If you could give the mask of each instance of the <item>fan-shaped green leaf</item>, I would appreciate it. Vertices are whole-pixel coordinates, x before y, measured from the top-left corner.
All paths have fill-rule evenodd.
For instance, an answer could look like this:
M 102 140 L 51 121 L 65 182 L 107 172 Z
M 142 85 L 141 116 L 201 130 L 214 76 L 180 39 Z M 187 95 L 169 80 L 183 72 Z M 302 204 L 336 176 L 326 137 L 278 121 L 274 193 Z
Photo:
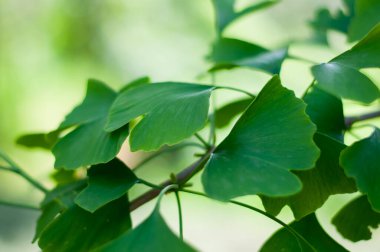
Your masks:
M 380 92 L 378 88 L 367 76 L 363 74 L 359 71 L 355 69 L 335 62 L 331 62 L 315 66 L 312 69 L 313 74 L 318 82 L 318 86 L 329 93 L 341 96 L 343 98 L 359 101 L 368 104 L 380 97 Z
M 368 33 L 374 26 L 380 22 L 380 1 L 376 0 L 355 0 L 355 14 L 349 28 L 349 40 L 352 41 L 360 39 Z
M 173 145 L 190 136 L 205 126 L 207 119 L 209 104 L 209 98 L 214 87 L 203 85 L 167 82 L 169 83 L 160 83 L 142 86 L 121 93 L 117 98 L 112 106 L 105 129 L 110 132 L 118 129 L 139 116 L 145 116 L 132 130 L 130 138 L 130 143 L 132 151 L 141 150 L 155 150 L 165 144 Z
M 16 141 L 17 144 L 30 148 L 40 148 L 50 150 L 54 145 L 57 141 L 61 132 L 61 130 L 57 130 L 47 133 L 37 133 L 24 135 L 19 137 Z
M 225 28 L 231 23 L 237 19 L 247 14 L 270 6 L 279 1 L 275 0 L 268 0 L 262 1 L 247 7 L 240 11 L 236 12 L 234 7 L 236 0 L 212 0 L 215 12 L 216 26 L 218 33 L 222 33 Z
M 215 126 L 218 128 L 222 128 L 228 125 L 234 117 L 243 112 L 249 105 L 253 100 L 252 98 L 247 98 L 249 99 L 244 99 L 235 101 L 224 106 L 220 108 L 215 111 Z
M 228 136 L 215 150 L 206 166 L 202 179 L 206 193 L 212 197 L 222 200 L 227 200 L 239 196 L 251 194 L 261 194 L 269 196 L 286 196 L 299 192 L 302 186 L 300 180 L 289 170 L 303 170 L 312 168 L 319 155 L 319 150 L 313 142 L 313 138 L 316 128 L 304 111 L 306 106 L 300 99 L 296 98 L 293 92 L 281 86 L 280 79 L 276 76 L 268 83 L 238 121 Z
M 138 180 L 132 171 L 123 163 L 119 159 L 115 159 L 107 163 L 96 165 L 90 168 L 88 172 L 88 176 L 89 178 L 87 187 L 79 193 L 75 199 L 75 203 L 87 211 L 93 212 L 112 201 L 119 198 L 127 192 Z
M 341 209 L 333 218 L 332 222 L 336 227 L 340 234 L 344 237 L 354 242 L 362 240 L 370 240 L 372 235 L 371 232 L 370 227 L 374 229 L 380 225 L 380 213 L 374 211 L 368 201 L 367 196 L 362 196 L 350 202 Z
M 159 209 L 157 206 L 152 214 L 143 222 L 139 226 L 107 244 L 95 251 L 100 252 L 121 252 L 125 251 L 132 252 L 152 251 L 159 252 L 177 251 L 184 252 L 190 252 L 195 251 L 194 249 L 179 239 L 169 228 L 159 213 Z
M 74 251 L 79 252 L 88 252 L 116 238 L 127 230 L 131 228 L 131 220 L 129 214 L 129 205 L 126 197 L 123 197 L 106 205 L 94 213 L 88 212 L 75 205 L 61 214 L 51 223 L 44 230 L 39 240 L 39 245 L 43 251 L 50 252 L 70 252 Z
M 351 146 L 345 149 L 341 154 L 340 163 L 345 170 L 347 175 L 354 178 L 360 191 L 368 195 L 368 198 L 374 210 L 380 212 L 380 129 L 376 128 L 371 136 L 355 143 Z
M 290 226 L 307 240 L 313 248 L 309 247 L 305 242 L 300 239 L 296 239 L 294 235 L 284 228 L 279 230 L 267 240 L 260 250 L 262 252 L 302 252 L 302 251 L 306 252 L 312 251 L 325 252 L 329 251 L 340 252 L 349 252 L 329 236 L 323 229 L 320 225 L 315 215 L 312 214 L 305 217 L 299 221 L 295 221 L 290 224 Z
M 280 72 L 281 66 L 287 55 L 287 48 L 275 50 L 271 51 L 260 46 L 236 39 L 228 38 L 219 38 L 213 46 L 212 51 L 208 58 L 214 65 L 210 71 L 214 71 L 222 69 L 237 67 L 245 67 L 259 69 L 272 74 L 277 74 Z
M 73 126 L 78 126 L 74 130 L 66 135 L 56 143 L 52 151 L 56 159 L 55 164 L 56 168 L 76 169 L 81 166 L 85 166 L 107 162 L 113 159 L 119 151 L 128 134 L 128 125 L 117 131 L 110 133 L 104 130 L 107 115 L 110 108 L 117 95 L 118 94 L 99 81 L 89 80 L 88 84 L 87 93 L 84 101 L 71 112 L 60 125 L 59 129 L 62 129 Z
M 330 195 L 345 193 L 351 193 L 356 191 L 354 180 L 347 178 L 339 164 L 339 159 L 340 153 L 346 146 L 327 136 L 316 134 L 314 140 L 321 151 L 321 155 L 316 164 L 316 167 L 311 170 L 305 171 L 294 171 L 294 172 L 302 182 L 302 191 L 294 195 L 284 198 L 271 198 L 262 196 L 263 203 L 266 210 L 273 215 L 277 215 L 285 205 L 289 206 L 293 212 L 294 216 L 298 220 L 309 214 L 314 212 L 323 205 Z

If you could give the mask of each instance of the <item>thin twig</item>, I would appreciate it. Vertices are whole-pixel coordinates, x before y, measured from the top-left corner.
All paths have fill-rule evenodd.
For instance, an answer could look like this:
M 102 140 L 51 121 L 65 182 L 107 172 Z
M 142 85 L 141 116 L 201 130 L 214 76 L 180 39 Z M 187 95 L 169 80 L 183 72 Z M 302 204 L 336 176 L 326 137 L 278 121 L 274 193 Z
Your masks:
M 33 210 L 39 211 L 40 209 L 38 207 L 26 205 L 17 203 L 13 203 L 0 200 L 0 205 L 6 206 L 8 207 L 12 207 L 24 209 Z
M 201 136 L 197 133 L 194 134 L 194 135 L 206 148 L 207 149 L 211 148 L 209 147 L 211 146 L 207 143 L 208 142 L 201 137 L 203 136 Z
M 346 129 L 350 129 L 354 123 L 366 120 L 373 119 L 379 117 L 380 117 L 380 109 L 379 111 L 375 111 L 370 113 L 354 116 L 350 116 L 345 118 L 345 123 Z
M 247 91 L 237 88 L 225 86 L 215 86 L 215 89 L 225 89 L 235 91 L 246 94 L 247 95 L 253 98 L 257 97 L 253 94 Z
M 175 191 L 176 200 L 178 209 L 179 226 L 179 235 L 181 240 L 183 240 L 183 225 L 182 208 L 181 203 L 178 191 Z

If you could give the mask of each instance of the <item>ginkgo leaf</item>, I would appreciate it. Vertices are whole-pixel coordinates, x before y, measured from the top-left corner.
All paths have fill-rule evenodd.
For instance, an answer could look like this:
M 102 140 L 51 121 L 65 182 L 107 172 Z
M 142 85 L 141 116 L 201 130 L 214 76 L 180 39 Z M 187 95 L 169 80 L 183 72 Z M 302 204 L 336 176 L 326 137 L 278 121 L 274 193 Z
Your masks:
M 349 29 L 349 40 L 352 41 L 360 39 L 368 32 L 377 24 L 380 23 L 380 1 L 376 0 L 356 0 L 355 3 L 355 14 L 351 22 Z
M 260 250 L 260 252 L 299 252 L 320 251 L 349 252 L 344 247 L 339 244 L 328 235 L 322 228 L 314 214 L 310 214 L 299 221 L 292 222 L 289 226 L 306 239 L 310 246 L 300 238 L 297 239 L 290 231 L 284 228 L 279 230 L 270 237 L 265 243 Z
M 52 222 L 46 227 L 42 233 L 38 243 L 42 250 L 48 252 L 70 252 L 74 251 L 79 252 L 85 252 L 90 251 L 116 238 L 131 228 L 131 221 L 129 213 L 129 204 L 126 197 L 123 197 L 104 206 L 94 213 L 91 213 L 75 205 L 61 214 Z
M 73 126 L 77 127 L 58 141 L 53 148 L 52 151 L 56 159 L 55 164 L 55 168 L 75 169 L 79 167 L 108 162 L 116 156 L 120 149 L 128 134 L 128 125 L 117 131 L 109 133 L 104 130 L 107 116 L 110 108 L 117 95 L 118 94 L 99 81 L 89 80 L 87 89 L 87 93 L 84 101 L 71 112 L 60 125 L 59 129 L 64 129 Z
M 272 51 L 251 43 L 236 39 L 230 38 L 219 38 L 213 46 L 212 51 L 208 58 L 214 65 L 209 71 L 214 71 L 222 69 L 227 69 L 240 66 L 241 67 L 255 68 L 273 74 L 277 74 L 280 72 L 281 66 L 287 55 L 287 48 L 280 49 Z
M 96 165 L 90 168 L 88 172 L 88 186 L 78 194 L 75 199 L 75 203 L 84 209 L 91 212 L 95 212 L 96 210 L 110 202 L 119 198 L 127 192 L 138 180 L 134 173 L 123 163 L 119 159 L 115 159 L 107 163 Z
M 203 85 L 171 82 L 167 82 L 141 86 L 121 93 L 117 98 L 111 108 L 107 124 L 105 128 L 109 133 L 122 127 L 132 120 L 140 116 L 143 116 L 142 120 L 132 129 L 130 138 L 131 151 L 144 150 L 148 151 L 155 150 L 165 144 L 173 145 L 190 136 L 204 127 L 207 120 L 209 105 L 209 98 L 214 87 Z
M 344 150 L 341 155 L 340 160 L 341 166 L 344 168 L 347 175 L 355 179 L 358 188 L 362 193 L 367 194 L 370 203 L 375 211 L 380 212 L 380 141 L 380 129 L 376 128 L 370 137 L 360 140 Z
M 197 251 L 179 239 L 169 228 L 160 214 L 158 206 L 156 207 L 151 215 L 137 227 L 105 245 L 95 251 L 100 252 L 121 252 L 125 251 L 132 252 L 150 251 L 161 252 L 175 251 L 186 252 Z
M 378 227 L 380 224 L 380 213 L 374 211 L 368 201 L 367 196 L 360 196 L 343 207 L 334 217 L 332 222 L 336 227 L 340 234 L 347 239 L 356 242 L 362 240 L 370 240 L 372 236 L 371 229 L 379 228 Z
M 336 57 L 329 62 L 324 64 L 317 65 L 312 68 L 312 72 L 317 81 L 319 87 L 332 94 L 344 98 L 359 101 L 367 104 L 372 102 L 380 97 L 380 92 L 378 87 L 365 75 L 358 70 L 358 69 L 376 67 L 380 67 L 380 60 L 378 56 L 380 53 L 380 24 L 378 24 L 369 34 L 351 49 Z
M 253 98 L 249 98 L 247 99 L 243 99 L 235 101 L 224 106 L 220 108 L 215 111 L 215 126 L 218 128 L 222 128 L 226 126 L 231 122 L 233 118 L 244 111 L 249 105 L 253 100 Z
M 302 187 L 300 180 L 289 170 L 304 170 L 312 168 L 319 155 L 319 151 L 313 141 L 313 136 L 317 129 L 305 112 L 306 104 L 295 96 L 293 92 L 281 86 L 280 79 L 276 75 L 266 85 L 253 102 L 240 118 L 226 139 L 216 148 L 207 164 L 202 177 L 205 192 L 212 197 L 221 200 L 227 200 L 239 196 L 254 194 L 261 194 L 269 196 L 285 196 L 294 194 L 300 191 Z
M 318 132 L 325 134 L 333 138 L 338 140 L 343 141 L 343 135 L 345 128 L 345 121 L 344 117 L 342 100 L 339 98 L 324 91 L 317 86 L 313 86 L 305 95 L 303 99 L 307 104 L 306 112 L 309 116 L 312 121 L 317 125 Z
M 301 181 L 303 186 L 301 192 L 288 197 L 272 198 L 262 196 L 263 205 L 268 212 L 274 215 L 277 215 L 285 205 L 288 205 L 291 209 L 296 219 L 298 220 L 309 214 L 314 212 L 323 205 L 330 195 L 355 192 L 356 190 L 355 182 L 351 179 L 347 178 L 339 164 L 339 159 L 340 153 L 346 146 L 327 136 L 317 133 L 314 138 L 317 145 L 321 151 L 321 155 L 316 164 L 316 167 L 310 170 L 304 171 L 295 171 L 292 173 L 296 174 Z
M 236 0 L 212 0 L 213 5 L 215 12 L 216 26 L 218 33 L 222 33 L 225 28 L 231 23 L 237 19 L 247 14 L 252 12 L 257 11 L 270 6 L 278 2 L 279 1 L 273 0 L 267 0 L 259 2 L 247 7 L 240 11 L 235 11 L 235 4 Z
M 19 137 L 16 141 L 17 144 L 30 148 L 40 148 L 48 150 L 50 150 L 54 145 L 57 141 L 61 132 L 61 130 L 57 130 L 47 133 L 38 133 L 23 135 Z

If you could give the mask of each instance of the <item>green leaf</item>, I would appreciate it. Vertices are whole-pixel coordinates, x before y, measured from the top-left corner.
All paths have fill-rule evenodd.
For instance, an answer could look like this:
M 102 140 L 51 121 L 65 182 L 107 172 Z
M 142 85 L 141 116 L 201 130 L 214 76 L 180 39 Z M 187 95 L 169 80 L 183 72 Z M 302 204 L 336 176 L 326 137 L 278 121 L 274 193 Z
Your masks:
M 319 155 L 319 150 L 313 142 L 313 138 L 316 128 L 305 112 L 305 105 L 302 100 L 296 98 L 293 92 L 281 86 L 280 79 L 276 75 L 268 83 L 238 121 L 228 136 L 214 151 L 203 173 L 202 180 L 206 193 L 212 197 L 221 200 L 227 200 L 239 196 L 254 194 L 261 194 L 269 196 L 286 196 L 299 192 L 303 186 L 297 176 L 291 173 L 290 170 L 303 170 L 312 168 Z
M 208 58 L 214 65 L 209 71 L 216 71 L 222 69 L 227 69 L 235 67 L 245 67 L 258 69 L 273 74 L 277 74 L 280 72 L 281 66 L 287 55 L 287 48 L 280 49 L 272 51 L 251 43 L 231 38 L 219 38 L 213 46 L 212 51 Z
M 372 235 L 370 228 L 375 229 L 380 225 L 380 213 L 373 211 L 370 205 L 366 196 L 362 196 L 350 202 L 341 209 L 333 218 L 332 222 L 336 227 L 340 234 L 347 239 L 356 242 L 362 240 L 370 240 Z
M 75 205 L 61 214 L 51 223 L 44 230 L 39 240 L 39 247 L 45 252 L 70 252 L 74 251 L 79 252 L 86 252 L 94 249 L 114 239 L 131 228 L 131 221 L 129 213 L 129 205 L 126 197 L 123 197 L 115 201 L 114 201 L 103 207 L 94 213 L 90 213 Z
M 377 0 L 356 0 L 355 3 L 355 14 L 349 28 L 349 40 L 352 41 L 361 39 L 368 32 L 377 24 L 380 22 L 380 2 Z
M 149 77 L 147 76 L 145 76 L 134 80 L 133 81 L 128 83 L 123 87 L 120 89 L 119 93 L 123 92 L 127 90 L 129 90 L 133 88 L 139 87 L 150 83 L 151 81 Z
M 216 27 L 218 33 L 222 33 L 225 28 L 231 23 L 237 19 L 247 14 L 252 12 L 257 11 L 270 6 L 278 2 L 278 1 L 274 0 L 270 0 L 262 1 L 247 7 L 244 9 L 238 12 L 235 11 L 235 0 L 212 0 L 213 6 L 215 11 Z
M 84 188 L 86 184 L 86 180 L 79 180 L 73 182 L 56 186 L 53 190 L 49 191 L 45 196 L 44 200 L 40 203 L 42 208 L 46 206 L 52 202 L 58 202 L 62 206 L 65 208 L 70 208 L 73 204 L 73 200 L 77 193 Z
M 348 251 L 329 236 L 323 229 L 319 223 L 315 215 L 312 214 L 305 217 L 299 221 L 295 221 L 290 224 L 290 227 L 297 231 L 301 235 L 312 245 L 315 251 L 319 251 L 324 252 L 331 251 L 337 252 L 344 251 Z M 267 240 L 260 250 L 262 252 L 277 252 L 279 251 L 284 252 L 313 251 L 313 249 L 300 239 L 297 240 L 289 231 L 284 228 L 279 230 Z M 303 249 L 299 248 L 301 243 L 302 248 Z
M 184 83 L 167 82 L 141 86 L 121 93 L 117 98 L 112 106 L 106 127 L 106 131 L 110 132 L 118 129 L 139 116 L 144 116 L 140 122 L 132 129 L 130 137 L 130 145 L 132 151 L 141 150 L 151 151 L 156 150 L 164 144 L 173 145 L 190 136 L 204 127 L 207 120 L 209 105 L 209 98 L 214 87 L 210 86 Z
M 108 163 L 96 165 L 90 168 L 88 172 L 88 176 L 89 178 L 87 187 L 79 193 L 75 199 L 75 203 L 84 209 L 93 213 L 98 209 L 110 202 L 119 198 L 127 192 L 138 180 L 134 173 L 124 164 L 119 159 L 114 159 Z
M 220 108 L 215 111 L 215 126 L 218 128 L 222 128 L 226 126 L 231 122 L 233 118 L 244 111 L 249 105 L 253 100 L 252 98 L 247 98 L 249 99 L 244 99 L 235 101 L 224 106 Z
M 316 134 L 314 140 L 321 151 L 321 155 L 316 164 L 316 167 L 311 170 L 305 171 L 294 171 L 294 172 L 302 182 L 302 191 L 294 195 L 284 198 L 271 198 L 262 196 L 262 200 L 265 208 L 271 215 L 277 215 L 285 205 L 289 206 L 293 212 L 294 216 L 298 220 L 309 214 L 314 212 L 323 205 L 330 195 L 345 193 L 351 193 L 356 191 L 355 182 L 351 179 L 347 178 L 339 164 L 339 159 L 340 153 L 346 146 L 328 137 L 320 134 Z
M 341 100 L 335 96 L 329 94 L 316 86 L 313 86 L 306 94 L 303 99 L 307 104 L 306 112 L 309 116 L 312 121 L 316 124 L 319 132 L 327 135 L 338 140 L 343 141 L 343 133 L 345 129 L 345 123 L 343 109 L 343 105 Z
M 40 148 L 50 150 L 54 145 L 58 139 L 61 132 L 60 130 L 56 130 L 48 133 L 37 133 L 24 135 L 19 137 L 16 141 L 17 144 L 30 148 Z
M 160 214 L 157 206 L 152 214 L 143 222 L 139 226 L 107 244 L 95 251 L 100 252 L 120 252 L 124 251 L 133 252 L 149 251 L 162 252 L 174 251 L 187 252 L 195 251 L 194 249 L 179 239 L 169 228 Z
M 116 156 L 120 149 L 128 134 L 128 127 L 127 125 L 117 131 L 109 133 L 104 130 L 108 112 L 117 95 L 118 94 L 102 83 L 94 80 L 89 80 L 88 84 L 87 93 L 84 101 L 71 112 L 60 125 L 60 129 L 75 126 L 77 127 L 58 141 L 52 150 L 55 157 L 55 168 L 75 169 L 79 167 L 108 162 Z
M 64 208 L 58 203 L 53 201 L 48 204 L 41 209 L 42 210 L 42 214 L 40 216 L 37 221 L 35 235 L 32 242 L 34 243 L 41 235 L 43 231 L 54 219 Z
M 369 201 L 375 211 L 380 212 L 380 141 L 380 129 L 376 128 L 371 136 L 355 143 L 351 146 L 347 148 L 342 152 L 340 160 L 341 166 L 344 168 L 347 175 L 354 178 L 360 191 L 368 196 Z
M 359 101 L 363 103 L 368 104 L 380 97 L 380 92 L 378 88 L 367 76 L 363 74 L 359 71 L 355 69 L 335 62 L 326 63 L 315 66 L 311 69 L 314 76 L 318 82 L 318 86 L 329 93 L 337 95 L 347 99 Z

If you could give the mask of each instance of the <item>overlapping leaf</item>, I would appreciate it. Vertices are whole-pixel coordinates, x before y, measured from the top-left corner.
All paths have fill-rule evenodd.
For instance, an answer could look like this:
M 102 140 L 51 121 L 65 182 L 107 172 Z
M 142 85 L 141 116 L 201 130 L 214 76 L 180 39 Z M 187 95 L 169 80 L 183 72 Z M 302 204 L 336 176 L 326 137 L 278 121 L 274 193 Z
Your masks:
M 147 251 L 164 252 L 173 251 L 190 252 L 195 251 L 192 247 L 180 240 L 169 228 L 160 214 L 157 206 L 152 214 L 143 222 L 139 226 L 107 244 L 95 251 L 100 252 L 136 252 Z
M 121 198 L 110 203 L 93 213 L 88 212 L 75 205 L 61 214 L 51 223 L 44 230 L 39 240 L 39 245 L 43 251 L 50 252 L 73 252 L 71 251 L 85 252 L 90 251 L 114 239 L 131 228 L 131 220 L 129 214 L 129 205 L 126 197 L 121 197 Z
M 365 75 L 358 70 L 362 68 L 380 67 L 380 24 L 378 24 L 367 36 L 351 49 L 335 58 L 328 63 L 317 65 L 312 68 L 312 72 L 318 83 L 318 86 L 326 91 L 339 97 L 358 101 L 363 103 L 368 104 L 379 98 L 380 98 L 380 92 L 377 86 Z
M 312 168 L 319 155 L 319 151 L 313 141 L 313 135 L 317 129 L 305 112 L 306 105 L 295 96 L 293 92 L 281 86 L 280 79 L 276 76 L 265 86 L 258 96 L 241 117 L 225 140 L 215 150 L 206 166 L 202 179 L 206 193 L 212 197 L 222 200 L 227 200 L 239 196 L 251 194 L 261 194 L 269 196 L 285 196 L 299 192 L 302 186 L 298 177 L 290 172 L 290 170 L 304 170 Z
M 74 130 L 66 135 L 56 143 L 52 151 L 56 159 L 55 164 L 55 168 L 75 169 L 79 167 L 107 162 L 113 159 L 119 151 L 128 134 L 128 125 L 117 131 L 109 133 L 104 130 L 108 111 L 116 97 L 117 93 L 112 90 L 102 83 L 94 80 L 89 80 L 86 97 L 83 102 L 70 113 L 61 124 L 59 128 L 64 129 L 73 126 L 78 126 Z
M 142 120 L 132 129 L 130 137 L 130 143 L 132 151 L 141 150 L 155 150 L 165 144 L 173 145 L 190 136 L 205 126 L 207 119 L 209 104 L 209 98 L 214 87 L 211 86 L 192 84 L 168 82 L 169 83 L 158 83 L 135 88 L 126 92 L 122 92 L 117 98 L 112 106 L 106 127 L 105 128 L 109 133 L 119 129 L 135 118 L 143 116 Z
M 247 14 L 252 12 L 257 11 L 270 6 L 279 1 L 275 0 L 267 0 L 259 2 L 247 7 L 240 11 L 235 11 L 235 6 L 236 0 L 212 0 L 213 6 L 214 6 L 217 32 L 222 33 L 225 28 L 231 23 L 237 19 Z
M 380 22 L 380 2 L 377 0 L 355 0 L 355 14 L 349 28 L 349 40 L 352 41 L 361 39 L 366 33 L 370 31 L 372 27 L 373 27 Z
M 96 165 L 90 168 L 88 172 L 88 176 L 89 178 L 87 187 L 79 193 L 75 199 L 75 203 L 87 211 L 93 212 L 110 202 L 119 198 L 127 192 L 138 180 L 134 173 L 119 160 L 115 159 L 107 163 Z
M 323 205 L 330 195 L 345 193 L 351 193 L 356 191 L 356 187 L 353 180 L 347 178 L 339 164 L 339 157 L 340 153 L 346 146 L 326 136 L 320 134 L 316 134 L 314 139 L 321 151 L 321 155 L 316 164 L 316 167 L 311 170 L 305 171 L 294 171 L 294 172 L 302 182 L 302 191 L 292 196 L 281 198 L 276 198 L 262 197 L 263 203 L 266 210 L 273 215 L 277 215 L 284 206 L 287 205 L 291 208 L 296 219 L 298 220 L 309 214 L 314 212 Z
M 332 222 L 336 227 L 340 234 L 347 239 L 356 242 L 362 240 L 367 240 L 371 239 L 372 233 L 370 228 L 375 229 L 380 225 L 380 213 L 374 211 L 368 201 L 367 196 L 362 196 L 350 202 L 339 211 L 333 218 Z
M 249 105 L 253 100 L 252 98 L 247 98 L 249 99 L 243 99 L 235 101 L 224 106 L 215 111 L 215 126 L 218 128 L 222 128 L 226 126 L 231 122 L 233 118 L 244 111 Z
M 354 178 L 359 190 L 368 196 L 369 201 L 375 211 L 380 212 L 380 141 L 380 129 L 376 128 L 371 136 L 355 143 L 343 151 L 341 155 L 340 162 L 346 173 L 350 177 Z
M 30 148 L 40 148 L 48 150 L 50 150 L 54 145 L 57 141 L 61 132 L 61 130 L 57 130 L 47 133 L 38 133 L 23 135 L 19 137 L 16 141 L 17 144 Z
M 245 67 L 257 69 L 273 74 L 277 74 L 281 71 L 281 66 L 287 55 L 287 48 L 280 49 L 272 51 L 257 45 L 237 39 L 229 38 L 219 38 L 213 46 L 212 51 L 208 58 L 214 65 L 209 71 L 216 71 L 222 69 L 227 69 L 237 67 Z
M 319 223 L 315 215 L 312 214 L 305 217 L 299 221 L 295 221 L 290 224 L 290 227 L 305 238 L 311 246 L 310 246 L 301 239 L 299 237 L 298 239 L 288 230 L 284 228 L 280 229 L 267 240 L 260 250 L 262 252 L 276 252 L 280 251 L 284 252 L 321 251 L 331 251 L 338 252 L 342 251 L 349 252 L 329 236 L 323 229 Z

